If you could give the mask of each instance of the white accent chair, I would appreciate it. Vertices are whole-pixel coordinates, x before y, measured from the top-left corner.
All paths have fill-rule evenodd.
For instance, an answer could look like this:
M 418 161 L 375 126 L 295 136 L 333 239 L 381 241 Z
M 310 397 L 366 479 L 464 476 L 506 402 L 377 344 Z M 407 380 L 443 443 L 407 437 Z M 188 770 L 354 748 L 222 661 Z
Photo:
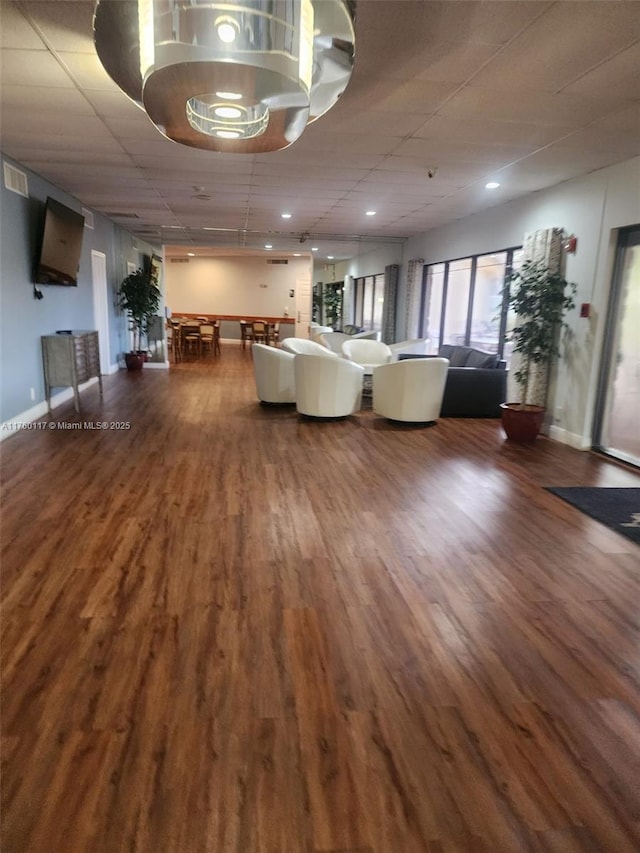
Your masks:
M 295 403 L 295 396 L 294 355 L 277 348 L 258 343 L 253 343 L 252 348 L 253 365 L 258 399 L 264 403 Z
M 398 360 L 398 356 L 405 353 L 416 354 L 428 354 L 429 338 L 420 338 L 418 339 L 412 339 L 390 344 L 388 344 L 393 354 L 392 360 Z
M 323 326 L 315 323 L 311 323 L 309 332 L 311 340 L 318 342 L 320 335 L 324 333 L 329 333 L 333 332 L 333 328 L 328 326 Z
M 388 363 L 392 358 L 392 351 L 385 343 L 375 340 L 359 338 L 361 339 L 351 339 L 343 343 L 342 348 L 343 355 L 351 361 L 364 367 L 366 373 L 370 374 L 376 366 Z
M 287 337 L 282 342 L 282 349 L 294 354 L 313 354 L 331 358 L 337 358 L 336 354 L 318 342 L 303 338 Z
M 349 336 L 353 339 L 369 339 L 377 341 L 381 341 L 381 332 L 374 330 L 368 330 Z
M 340 357 L 342 354 L 342 344 L 346 341 L 351 340 L 353 336 L 340 332 L 326 332 L 319 335 L 318 340 L 319 343 Z
M 449 363 L 448 359 L 434 357 L 426 359 L 411 359 L 394 362 L 377 367 L 373 372 L 373 395 L 372 408 L 375 413 L 391 420 L 412 423 L 424 423 L 437 421 L 441 411 Z
M 295 355 L 294 368 L 296 391 L 296 406 L 299 413 L 305 416 L 327 418 L 347 417 L 361 408 L 362 389 L 364 372 L 363 368 L 344 359 L 306 354 Z

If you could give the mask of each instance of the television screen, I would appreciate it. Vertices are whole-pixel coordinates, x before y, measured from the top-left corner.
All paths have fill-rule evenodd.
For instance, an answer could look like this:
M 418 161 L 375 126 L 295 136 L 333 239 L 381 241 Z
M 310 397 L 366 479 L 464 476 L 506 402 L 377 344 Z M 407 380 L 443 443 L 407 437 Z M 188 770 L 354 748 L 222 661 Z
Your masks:
M 36 262 L 35 283 L 42 284 L 77 286 L 78 273 L 84 228 L 84 217 L 48 196 L 46 204 L 40 251 Z

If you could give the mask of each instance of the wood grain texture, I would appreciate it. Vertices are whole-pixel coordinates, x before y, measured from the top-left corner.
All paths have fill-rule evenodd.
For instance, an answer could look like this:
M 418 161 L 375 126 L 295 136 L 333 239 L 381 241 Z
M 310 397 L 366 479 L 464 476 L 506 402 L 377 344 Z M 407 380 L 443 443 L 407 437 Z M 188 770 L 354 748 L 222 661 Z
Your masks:
M 544 485 L 638 485 L 638 475 L 603 458 L 540 439 L 532 447 L 509 444 L 497 421 L 451 419 L 422 430 L 392 425 L 366 409 L 342 422 L 302 421 L 292 408 L 257 405 L 249 350 L 228 346 L 217 361 L 106 377 L 103 401 L 94 387 L 83 393 L 83 421 L 131 422 L 131 430 L 26 430 L 2 445 L 2 853 L 520 853 L 635 853 L 640 847 L 640 549 L 544 490 Z M 57 421 L 80 422 L 70 404 L 55 411 Z

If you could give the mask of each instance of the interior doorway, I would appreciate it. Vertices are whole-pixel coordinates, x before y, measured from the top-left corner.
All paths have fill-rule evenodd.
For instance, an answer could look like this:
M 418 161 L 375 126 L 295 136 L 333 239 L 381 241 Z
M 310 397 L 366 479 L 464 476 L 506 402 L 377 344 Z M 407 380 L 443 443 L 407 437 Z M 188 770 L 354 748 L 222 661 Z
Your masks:
M 108 374 L 110 370 L 109 325 L 109 318 L 107 290 L 106 259 L 105 254 L 92 249 L 91 256 L 94 314 L 94 324 L 99 334 L 99 345 L 101 373 Z
M 640 225 L 620 230 L 605 335 L 605 340 L 596 412 L 595 447 L 606 454 L 640 467 L 640 309 Z

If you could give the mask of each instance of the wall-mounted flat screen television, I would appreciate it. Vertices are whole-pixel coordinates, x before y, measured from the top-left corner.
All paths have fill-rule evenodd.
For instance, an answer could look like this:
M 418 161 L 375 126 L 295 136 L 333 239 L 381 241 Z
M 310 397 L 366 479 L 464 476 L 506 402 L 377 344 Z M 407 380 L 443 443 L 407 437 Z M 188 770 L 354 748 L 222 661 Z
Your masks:
M 79 266 L 84 229 L 84 217 L 49 196 L 46 202 L 40 247 L 36 262 L 34 279 L 36 284 L 77 286 Z

